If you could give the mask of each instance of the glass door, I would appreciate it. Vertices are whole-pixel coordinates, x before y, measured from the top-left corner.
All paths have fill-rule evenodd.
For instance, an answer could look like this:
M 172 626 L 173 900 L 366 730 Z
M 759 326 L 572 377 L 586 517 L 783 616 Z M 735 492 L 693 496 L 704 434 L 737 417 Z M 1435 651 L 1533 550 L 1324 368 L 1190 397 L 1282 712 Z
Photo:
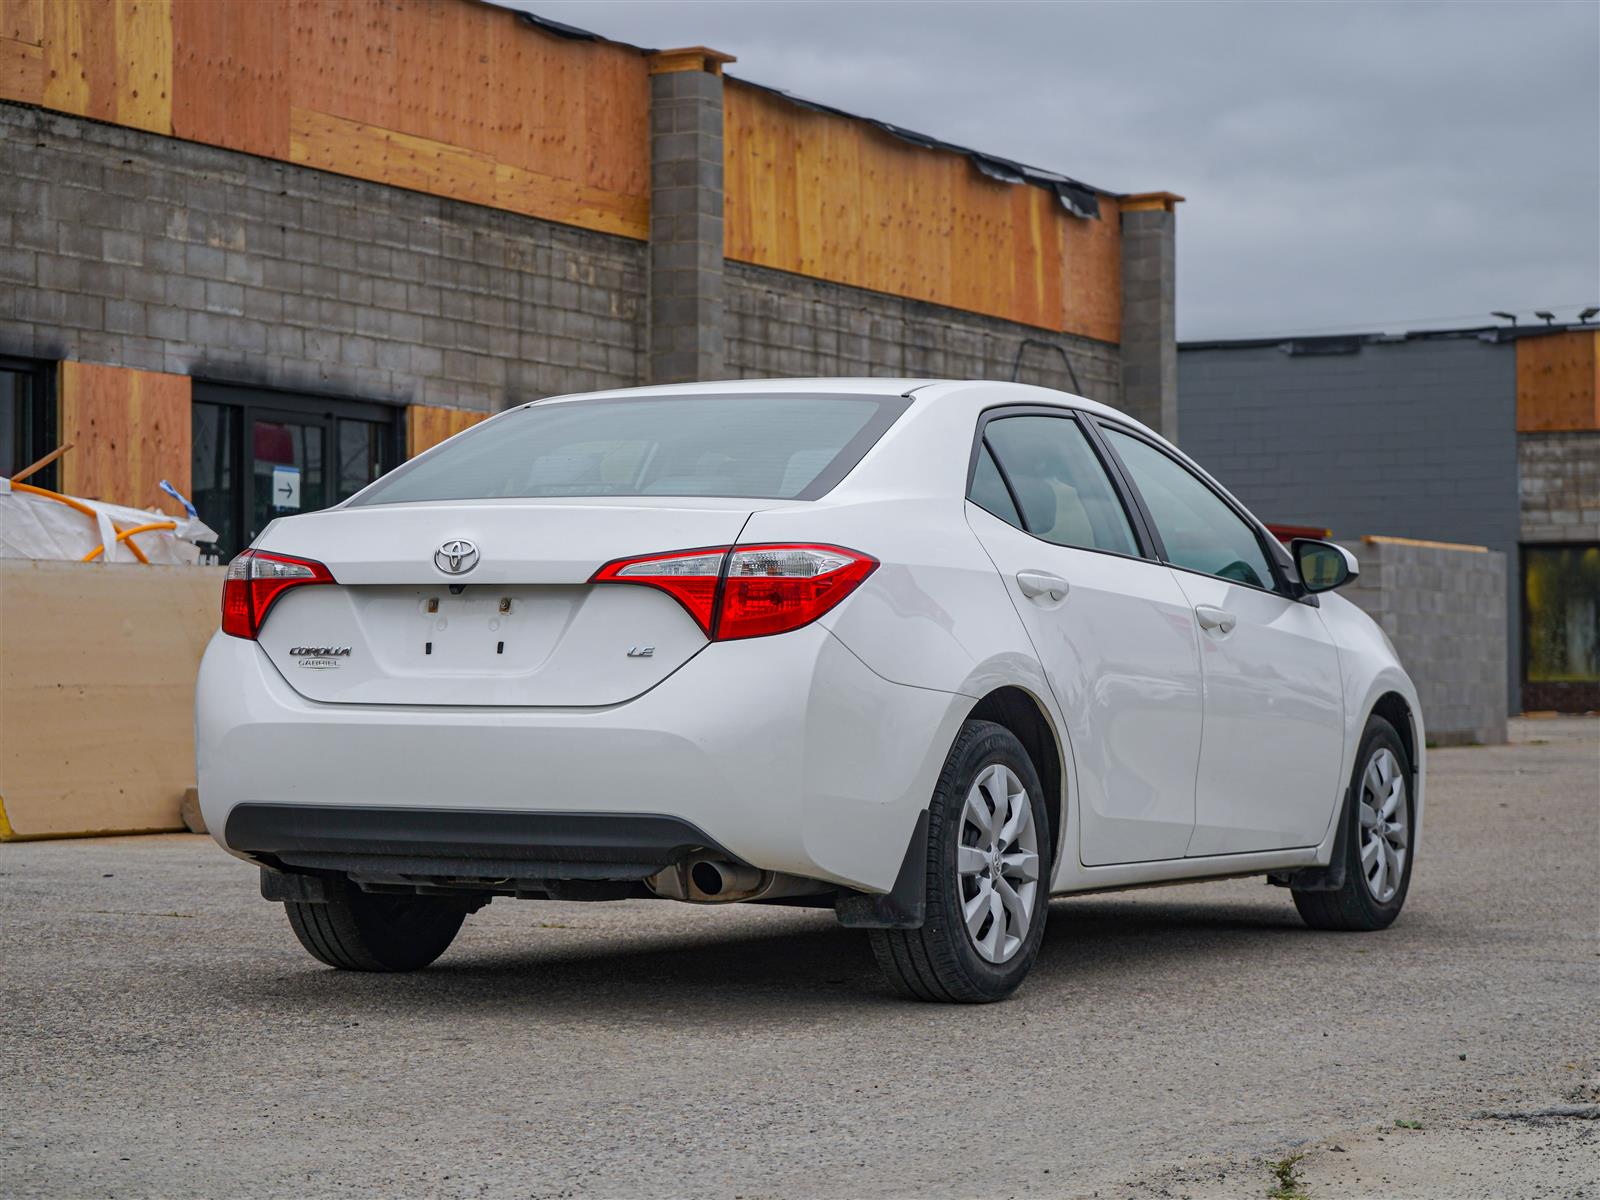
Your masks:
M 249 443 L 251 464 L 249 479 L 251 497 L 246 540 L 253 541 L 272 519 L 327 506 L 325 441 L 328 423 L 320 419 L 307 420 L 290 413 L 257 409 L 252 414 Z
M 193 402 L 192 498 L 202 519 L 219 533 L 212 552 L 224 562 L 249 545 L 273 519 L 327 507 L 351 496 L 398 463 L 398 409 L 376 404 L 197 382 Z

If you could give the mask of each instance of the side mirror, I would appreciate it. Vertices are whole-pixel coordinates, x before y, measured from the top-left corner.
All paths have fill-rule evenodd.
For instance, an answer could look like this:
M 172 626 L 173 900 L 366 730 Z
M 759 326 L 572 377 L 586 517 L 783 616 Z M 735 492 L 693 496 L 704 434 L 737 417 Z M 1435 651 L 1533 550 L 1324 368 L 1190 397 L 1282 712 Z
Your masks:
M 1290 549 L 1303 585 L 1309 593 L 1318 593 L 1335 589 L 1359 577 L 1359 562 L 1352 553 L 1339 545 L 1326 541 L 1298 538 L 1291 541 Z

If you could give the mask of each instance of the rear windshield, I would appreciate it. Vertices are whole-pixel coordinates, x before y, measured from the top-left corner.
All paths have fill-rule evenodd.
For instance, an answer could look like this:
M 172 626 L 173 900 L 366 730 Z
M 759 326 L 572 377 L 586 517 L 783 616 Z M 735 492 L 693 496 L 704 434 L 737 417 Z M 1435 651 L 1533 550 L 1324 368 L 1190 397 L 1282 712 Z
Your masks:
M 740 396 L 600 399 L 534 404 L 469 430 L 432 454 L 397 469 L 355 497 L 352 505 L 508 497 L 669 496 L 813 499 L 835 486 L 905 409 L 904 397 L 840 396 Z

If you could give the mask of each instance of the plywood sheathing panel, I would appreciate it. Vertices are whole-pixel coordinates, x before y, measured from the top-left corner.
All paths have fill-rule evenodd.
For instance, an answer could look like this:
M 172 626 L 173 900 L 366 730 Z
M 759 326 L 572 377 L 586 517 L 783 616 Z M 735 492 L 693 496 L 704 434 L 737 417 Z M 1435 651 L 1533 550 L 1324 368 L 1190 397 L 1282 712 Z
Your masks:
M 42 102 L 44 73 L 44 0 L 0 0 L 0 96 L 37 104 Z
M 180 805 L 185 788 L 194 786 L 193 683 L 205 644 L 217 627 L 222 569 L 93 563 L 89 564 L 0 560 L 0 781 L 0 839 L 181 829 Z
M 87 117 L 167 134 L 171 134 L 172 66 L 171 0 L 52 0 L 41 7 L 36 19 L 24 4 L 9 3 L 3 15 L 6 35 L 24 45 L 27 31 L 38 30 L 40 53 L 40 81 L 35 92 L 26 76 L 0 75 L 0 97 L 34 103 Z
M 190 490 L 192 430 L 191 383 L 189 377 L 76 362 L 63 362 L 59 374 L 61 440 L 75 446 L 60 462 L 62 489 L 69 494 L 143 508 L 156 507 L 172 515 L 182 515 L 182 509 L 158 487 L 163 478 L 187 496 Z
M 641 239 L 649 233 L 648 77 L 643 56 L 624 47 L 559 39 L 530 30 L 504 9 L 437 0 L 421 3 L 298 0 L 289 8 L 292 160 L 326 169 Z
M 1521 337 L 1516 341 L 1517 394 L 1517 430 L 1521 432 L 1600 430 L 1600 330 L 1585 329 L 1553 334 Z
M 465 410 L 413 404 L 406 411 L 406 452 L 409 459 L 485 419 L 492 414 Z
M 725 91 L 725 253 L 731 259 L 1110 341 L 1120 337 L 1120 237 L 1114 204 L 1106 202 L 1100 220 L 1073 218 L 1045 188 L 996 182 L 976 170 L 965 155 L 910 145 L 865 122 L 806 109 L 765 91 L 729 81 Z
M 626 47 L 556 38 L 525 26 L 510 10 L 453 0 L 0 0 L 0 96 L 85 116 L 642 240 L 649 234 L 649 86 L 645 57 Z
M 176 136 L 281 160 L 289 159 L 289 30 L 286 10 L 281 4 L 232 0 L 173 0 L 174 81 L 173 132 Z

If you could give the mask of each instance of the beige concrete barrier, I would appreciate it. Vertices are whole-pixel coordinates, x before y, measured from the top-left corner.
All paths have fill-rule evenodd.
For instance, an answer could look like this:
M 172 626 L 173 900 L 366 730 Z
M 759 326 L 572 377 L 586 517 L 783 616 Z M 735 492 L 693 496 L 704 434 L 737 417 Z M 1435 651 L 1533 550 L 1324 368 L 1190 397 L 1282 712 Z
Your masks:
M 185 790 L 194 786 L 193 687 L 202 649 L 218 625 L 222 568 L 0 560 L 0 840 L 181 829 L 180 807 Z

